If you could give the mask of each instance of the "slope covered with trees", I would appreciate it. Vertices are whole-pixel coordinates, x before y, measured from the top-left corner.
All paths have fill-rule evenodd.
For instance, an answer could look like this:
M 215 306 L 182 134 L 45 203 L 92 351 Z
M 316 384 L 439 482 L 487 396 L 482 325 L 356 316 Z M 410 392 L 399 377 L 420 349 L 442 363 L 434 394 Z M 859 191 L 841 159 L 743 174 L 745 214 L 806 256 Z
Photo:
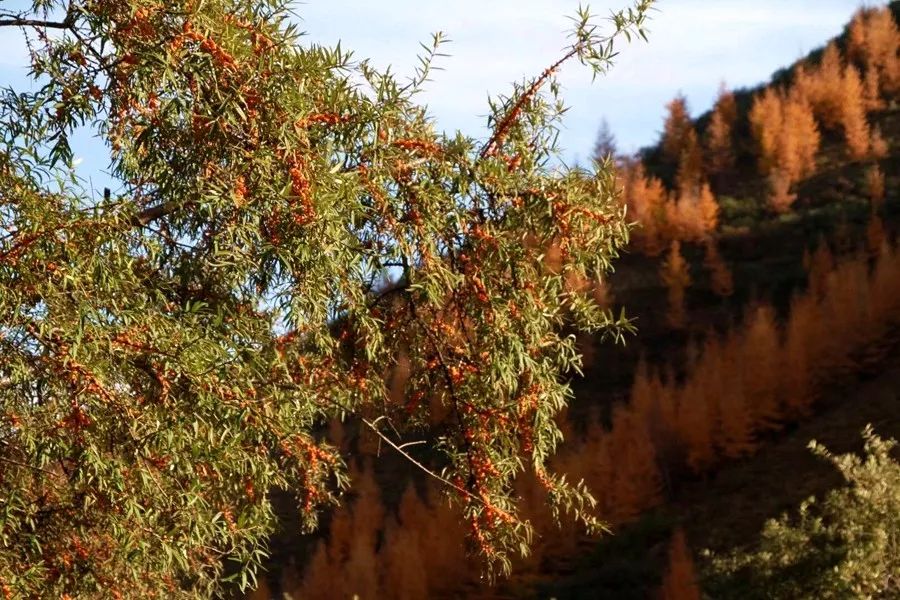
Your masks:
M 621 177 L 630 214 L 642 225 L 636 236 L 636 246 L 652 255 L 671 239 L 691 240 L 738 225 L 734 212 L 756 212 L 746 205 L 739 211 L 730 210 L 735 204 L 758 206 L 774 216 L 798 207 L 802 211 L 825 201 L 818 197 L 819 186 L 810 185 L 819 176 L 830 177 L 834 169 L 856 164 L 866 164 L 874 171 L 894 162 L 888 158 L 891 139 L 885 138 L 884 127 L 894 132 L 897 106 L 900 34 L 896 20 L 900 5 L 896 4 L 859 10 L 844 34 L 819 51 L 776 74 L 771 84 L 752 90 L 731 91 L 723 86 L 712 110 L 692 120 L 685 98 L 679 95 L 669 103 L 660 144 L 643 150 L 635 157 L 620 157 Z M 714 199 L 728 199 L 728 206 L 717 216 Z
M 586 376 L 573 382 L 577 397 L 561 427 L 566 441 L 554 462 L 558 470 L 594 489 L 599 513 L 616 535 L 589 539 L 573 527 L 555 528 L 539 480 L 525 475 L 515 485 L 521 508 L 535 526 L 535 552 L 514 564 L 513 576 L 498 592 L 463 574 L 447 582 L 448 563 L 433 563 L 425 548 L 434 549 L 434 557 L 458 556 L 461 531 L 446 530 L 440 539 L 431 538 L 429 523 L 444 523 L 444 507 L 434 502 L 427 486 L 400 484 L 397 472 L 376 471 L 382 490 L 365 501 L 379 505 L 383 517 L 366 549 L 367 582 L 354 588 L 363 597 L 663 597 L 701 597 L 707 563 L 692 543 L 699 525 L 677 528 L 681 493 L 739 465 L 752 463 L 756 455 L 838 402 L 829 391 L 837 384 L 877 370 L 896 352 L 900 319 L 900 261 L 896 247 L 898 96 L 890 81 L 900 43 L 892 13 L 896 5 L 860 11 L 843 36 L 756 90 L 722 90 L 712 112 L 694 120 L 683 98 L 672 101 L 660 145 L 634 157 L 616 156 L 611 128 L 604 127 L 597 139 L 597 158 L 613 157 L 629 218 L 638 222 L 628 254 L 617 262 L 616 271 L 593 289 L 607 306 L 625 305 L 636 318 L 639 332 L 622 352 L 581 337 Z M 351 579 L 361 563 L 351 552 L 335 552 L 341 543 L 331 538 L 311 543 L 317 560 L 284 573 L 279 589 L 303 596 L 315 582 Z M 417 575 L 394 579 L 397 550 L 388 540 L 409 540 L 404 565 Z M 754 482 L 747 479 L 740 489 L 750 499 Z M 460 558 L 454 573 L 473 572 Z

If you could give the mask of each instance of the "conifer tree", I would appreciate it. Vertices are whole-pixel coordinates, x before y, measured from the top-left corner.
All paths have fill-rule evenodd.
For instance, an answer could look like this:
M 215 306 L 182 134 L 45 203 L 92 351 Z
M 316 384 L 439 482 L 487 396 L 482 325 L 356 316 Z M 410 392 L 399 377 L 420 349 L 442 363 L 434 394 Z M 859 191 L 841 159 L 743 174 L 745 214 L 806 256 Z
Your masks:
M 715 463 L 719 457 L 722 447 L 722 399 L 725 395 L 734 394 L 735 390 L 729 385 L 727 368 L 728 362 L 723 353 L 723 343 L 713 332 L 709 332 L 703 344 L 701 356 L 702 360 L 690 376 L 694 381 L 692 388 L 698 395 L 693 401 L 701 403 L 703 408 L 697 410 L 704 412 L 708 421 L 701 430 L 705 434 L 694 438 L 693 452 L 695 468 L 699 472 Z M 705 431 L 709 431 L 710 439 L 706 438 Z M 708 448 L 703 444 L 710 443 Z M 687 457 L 690 462 L 691 453 Z
M 873 213 L 870 217 L 866 229 L 866 244 L 868 252 L 870 256 L 876 257 L 882 253 L 884 248 L 884 244 L 887 238 L 883 219 L 877 213 Z
M 610 447 L 612 463 L 614 466 L 612 485 L 613 505 L 610 519 L 615 525 L 630 521 L 646 510 L 658 504 L 662 499 L 662 480 L 656 460 L 655 448 L 645 426 L 630 409 L 618 404 L 613 410 L 612 427 L 610 434 Z
M 769 190 L 767 201 L 768 206 L 776 213 L 783 213 L 789 210 L 796 200 L 796 194 L 791 192 L 791 178 L 789 172 L 780 169 L 776 169 L 771 172 L 768 178 Z
M 701 370 L 695 371 L 686 383 L 678 396 L 677 419 L 676 423 L 680 441 L 684 445 L 687 465 L 695 473 L 704 472 L 713 462 L 715 457 L 714 436 L 713 430 L 716 424 L 701 388 L 707 382 L 703 376 L 707 370 L 701 366 Z
M 384 565 L 380 570 L 381 579 L 380 586 L 382 597 L 395 598 L 399 600 L 411 600 L 427 597 L 429 592 L 429 578 L 432 574 L 428 564 L 429 548 L 423 547 L 421 533 L 427 530 L 430 515 L 419 497 L 414 485 L 411 481 L 402 495 L 397 517 L 389 520 L 385 528 L 384 541 L 380 546 L 384 555 Z
M 808 77 L 804 77 L 795 81 L 795 85 L 800 87 L 801 94 L 809 100 L 816 118 L 825 127 L 829 129 L 836 129 L 841 123 L 845 68 L 840 51 L 835 42 L 830 42 L 825 48 L 818 64 L 808 71 Z
M 688 264 L 681 253 L 681 244 L 677 239 L 670 243 L 670 249 L 666 259 L 661 267 L 660 273 L 663 283 L 667 286 L 668 302 L 667 322 L 671 327 L 680 328 L 684 326 L 686 317 L 685 310 L 685 291 L 691 284 Z
M 889 152 L 889 145 L 887 140 L 885 139 L 879 126 L 876 125 L 871 128 L 870 145 L 870 157 L 877 160 L 885 158 Z
M 683 95 L 679 94 L 666 105 L 667 113 L 661 143 L 663 159 L 675 172 L 675 186 L 680 192 L 691 191 L 698 186 L 704 175 L 703 153 L 699 138 L 690 117 L 686 99 Z
M 796 296 L 792 299 L 789 317 L 785 328 L 784 351 L 784 360 L 779 361 L 780 375 L 779 385 L 783 395 L 783 405 L 788 419 L 802 418 L 809 415 L 814 398 L 812 369 L 818 343 L 818 328 L 822 325 L 817 321 L 815 298 L 810 294 Z
M 848 64 L 844 74 L 841 90 L 841 97 L 840 122 L 843 129 L 849 155 L 852 159 L 861 159 L 868 155 L 870 148 L 870 130 L 866 114 L 864 92 L 859 72 L 854 66 Z
M 625 170 L 623 198 L 627 207 L 628 219 L 637 222 L 639 226 L 634 233 L 634 237 L 641 250 L 647 254 L 653 256 L 657 255 L 662 249 L 663 239 L 667 233 L 665 219 L 665 206 L 667 195 L 665 188 L 661 180 L 655 177 L 648 177 L 645 173 L 643 165 L 639 161 L 627 166 Z
M 755 430 L 759 431 L 776 428 L 780 425 L 781 409 L 777 393 L 778 367 L 781 347 L 773 307 L 766 305 L 761 305 L 752 310 L 745 324 L 741 344 L 743 350 L 742 354 L 741 367 L 747 375 L 744 382 L 743 389 L 748 405 L 753 410 L 752 417 Z
M 865 189 L 874 210 L 879 209 L 883 203 L 885 196 L 885 176 L 878 164 L 874 164 L 866 170 L 865 179 Z
M 782 97 L 775 88 L 770 87 L 754 97 L 749 115 L 750 127 L 757 145 L 760 174 L 768 175 L 777 163 L 777 156 L 779 139 L 783 126 Z
M 815 171 L 817 154 L 820 144 L 819 130 L 805 93 L 800 87 L 794 86 L 788 93 L 774 88 L 767 88 L 762 94 L 755 96 L 749 117 L 752 131 L 757 144 L 760 173 L 784 181 L 788 186 Z M 775 203 L 779 206 L 784 203 Z
M 617 146 L 615 137 L 606 119 L 603 119 L 597 135 L 593 152 L 593 157 L 595 161 L 602 162 L 608 158 L 614 160 L 617 156 Z
M 781 157 L 778 163 L 789 169 L 792 179 L 796 181 L 813 174 L 816 169 L 816 156 L 819 150 L 821 142 L 821 137 L 818 126 L 807 99 L 796 90 L 790 90 L 782 105 L 783 109 L 781 143 Z M 789 137 L 790 142 L 786 141 Z
M 427 553 L 427 549 L 420 546 L 414 523 L 400 525 L 395 521 L 390 521 L 386 528 L 383 550 L 386 555 L 384 568 L 381 574 L 380 598 L 390 598 L 398 600 L 414 600 L 428 597 L 428 575 L 422 562 Z
M 705 237 L 714 234 L 718 226 L 719 210 L 719 205 L 709 185 L 705 183 L 700 186 L 699 193 L 697 200 L 697 208 L 698 216 L 700 220 L 699 227 L 703 232 Z
M 870 112 L 880 110 L 884 108 L 885 104 L 881 96 L 880 84 L 878 75 L 875 69 L 871 67 L 866 67 L 864 74 L 863 84 L 864 92 L 864 102 L 866 111 Z
M 714 294 L 721 297 L 731 296 L 734 291 L 734 282 L 732 273 L 723 259 L 714 240 L 708 239 L 705 245 L 704 267 L 709 271 L 711 288 Z
M 828 280 L 835 269 L 835 259 L 830 247 L 825 239 L 820 239 L 815 251 L 810 257 L 807 264 L 808 282 L 809 288 L 816 298 L 821 298 L 827 290 Z
M 428 422 L 430 402 L 456 416 L 441 429 L 440 477 L 470 530 L 471 547 L 493 570 L 507 568 L 531 529 L 516 513 L 512 483 L 524 467 L 540 472 L 560 507 L 595 528 L 590 493 L 550 472 L 545 463 L 559 441 L 554 416 L 572 394 L 560 375 L 580 363 L 567 327 L 596 331 L 624 325 L 582 294 L 565 292 L 565 274 L 598 279 L 628 237 L 611 170 L 547 170 L 556 152 L 558 68 L 572 59 L 605 72 L 615 52 L 614 38 L 641 36 L 651 0 L 641 0 L 613 17 L 608 36 L 579 10 L 571 46 L 549 69 L 491 102 L 488 140 L 439 133 L 416 95 L 432 73 L 444 37 L 437 35 L 411 80 L 401 80 L 338 48 L 306 44 L 284 3 L 266 0 L 212 0 L 189 2 L 36 0 L 19 11 L 0 7 L 0 29 L 16 27 L 28 38 L 34 86 L 0 92 L 0 509 L 4 520 L 0 575 L 18 597 L 91 597 L 113 591 L 128 597 L 204 598 L 222 595 L 224 565 L 249 587 L 276 522 L 271 491 L 295 494 L 304 528 L 311 529 L 350 483 L 342 454 L 319 434 L 334 417 L 348 413 L 386 447 L 397 447 Z M 73 136 L 86 130 L 108 148 L 110 191 L 97 193 L 72 154 Z M 403 349 L 408 352 L 409 375 L 402 407 L 392 401 L 384 379 Z M 369 536 L 344 552 L 361 581 L 369 580 Z M 554 244 L 563 249 L 558 271 L 545 268 L 543 253 Z
M 747 398 L 746 391 L 747 379 L 754 375 L 745 370 L 740 350 L 741 346 L 739 336 L 733 335 L 727 338 L 720 348 L 720 366 L 726 391 L 718 399 L 719 426 L 716 444 L 722 454 L 728 458 L 737 458 L 749 454 L 756 448 L 755 433 L 754 411 Z
M 697 194 L 704 176 L 702 150 L 699 143 L 696 131 L 692 124 L 684 133 L 682 140 L 682 146 L 678 161 L 678 168 L 676 174 L 676 187 L 680 194 Z
M 686 540 L 683 528 L 679 527 L 674 530 L 671 538 L 668 551 L 668 564 L 664 577 L 660 597 L 664 600 L 701 600 L 701 594 L 697 579 L 697 573 Z
M 848 55 L 867 72 L 867 82 L 871 74 L 873 88 L 888 95 L 896 93 L 900 88 L 900 31 L 889 7 L 871 7 L 861 9 L 854 17 L 849 28 L 848 41 Z
M 657 401 L 657 391 L 645 357 L 642 355 L 639 359 L 636 368 L 629 396 L 629 405 L 640 419 L 646 423 L 650 423 L 655 419 L 658 412 Z
M 683 95 L 679 94 L 666 105 L 667 112 L 661 144 L 664 157 L 671 163 L 677 165 L 681 159 L 687 140 L 688 132 L 693 130 L 693 124 L 690 118 L 686 99 Z
M 733 132 L 737 116 L 737 108 L 734 94 L 722 83 L 719 92 L 706 133 L 706 141 L 705 145 L 707 156 L 706 162 L 711 177 L 727 173 L 733 168 L 735 159 Z

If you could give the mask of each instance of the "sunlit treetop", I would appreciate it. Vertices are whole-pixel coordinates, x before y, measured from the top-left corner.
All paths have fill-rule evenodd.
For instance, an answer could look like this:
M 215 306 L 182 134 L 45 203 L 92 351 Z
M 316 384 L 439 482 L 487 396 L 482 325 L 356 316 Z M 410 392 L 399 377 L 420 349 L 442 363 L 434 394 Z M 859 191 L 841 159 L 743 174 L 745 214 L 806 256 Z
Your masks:
M 609 163 L 593 171 L 557 168 L 555 137 L 563 109 L 554 75 L 571 58 L 600 74 L 611 65 L 614 38 L 640 36 L 653 0 L 644 0 L 596 25 L 585 9 L 576 16 L 570 45 L 559 62 L 491 103 L 490 139 L 438 134 L 415 94 L 427 81 L 444 37 L 436 34 L 413 79 L 397 79 L 340 49 L 309 45 L 298 33 L 288 5 L 270 1 L 35 0 L 29 11 L 13 14 L 0 7 L 0 27 L 17 27 L 28 41 L 36 92 L 6 89 L 0 100 L 0 583 L 9 595 L 197 598 L 218 594 L 226 572 L 246 583 L 265 556 L 266 539 L 276 526 L 269 491 L 292 491 L 307 528 L 349 483 L 341 454 L 324 440 L 322 424 L 337 416 L 359 420 L 392 444 L 425 435 L 434 451 L 417 455 L 462 506 L 474 549 L 491 569 L 508 568 L 510 554 L 526 552 L 531 527 L 518 516 L 512 484 L 518 473 L 531 469 L 546 486 L 553 504 L 595 528 L 589 491 L 548 471 L 545 464 L 561 437 L 553 419 L 571 396 L 563 377 L 580 367 L 572 330 L 601 331 L 618 337 L 628 323 L 595 305 L 585 288 L 603 274 L 628 236 Z M 109 148 L 113 192 L 99 193 L 78 177 L 68 139 L 81 126 L 92 130 Z M 400 398 L 388 395 L 384 381 L 402 355 L 411 369 Z M 447 415 L 437 427 L 427 428 L 429 406 Z

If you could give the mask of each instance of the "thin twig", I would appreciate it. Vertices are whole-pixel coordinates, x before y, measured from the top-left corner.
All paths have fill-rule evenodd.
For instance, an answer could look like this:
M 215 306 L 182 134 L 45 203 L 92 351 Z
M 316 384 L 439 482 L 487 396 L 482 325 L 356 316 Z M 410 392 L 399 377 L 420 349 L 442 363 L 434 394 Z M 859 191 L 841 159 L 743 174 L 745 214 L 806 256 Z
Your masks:
M 75 16 L 72 5 L 70 3 L 67 8 L 65 18 L 61 21 L 52 21 L 40 19 L 28 18 L 22 15 L 26 13 L 19 13 L 4 11 L 0 16 L 5 18 L 0 19 L 0 27 L 8 26 L 23 27 L 36 27 L 66 29 L 72 28 L 75 23 Z
M 42 468 L 12 459 L 9 459 L 4 457 L 0 457 L 0 462 L 2 462 L 13 465 L 34 470 L 48 475 L 54 477 L 59 477 L 59 474 Z
M 519 519 L 498 507 L 489 505 L 484 499 L 476 495 L 436 473 L 418 461 L 402 448 L 410 444 L 398 445 L 382 433 L 375 423 L 364 418 L 361 420 L 367 426 L 383 441 L 393 448 L 412 464 L 424 472 L 431 477 L 452 488 L 459 492 L 468 498 L 472 499 L 504 515 L 510 520 L 520 523 Z
M 72 20 L 68 19 L 61 21 L 50 21 L 34 19 L 16 18 L 4 19 L 0 20 L 0 27 L 14 26 L 19 27 L 39 27 L 63 29 L 69 28 L 72 24 Z
M 499 123 L 492 135 L 481 151 L 479 159 L 483 159 L 491 154 L 502 141 L 511 126 L 518 117 L 524 104 L 534 96 L 537 92 L 558 69 L 564 63 L 579 53 L 583 47 L 583 43 L 577 43 L 565 55 L 549 67 L 525 90 Z

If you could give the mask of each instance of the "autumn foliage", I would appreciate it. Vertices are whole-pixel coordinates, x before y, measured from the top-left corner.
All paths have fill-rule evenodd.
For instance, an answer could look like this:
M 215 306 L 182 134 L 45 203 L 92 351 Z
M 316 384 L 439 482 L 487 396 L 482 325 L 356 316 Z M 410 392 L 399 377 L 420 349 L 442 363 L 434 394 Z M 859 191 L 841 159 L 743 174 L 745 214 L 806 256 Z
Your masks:
M 417 95 L 441 53 L 442 35 L 435 35 L 409 81 L 352 58 L 344 49 L 305 43 L 288 4 L 260 0 L 40 2 L 16 11 L 0 8 L 0 28 L 26 36 L 33 86 L 0 92 L 0 515 L 0 586 L 16 597 L 204 598 L 225 596 L 226 575 L 248 588 L 266 555 L 268 538 L 278 524 L 272 499 L 276 492 L 293 498 L 303 529 L 315 530 L 324 511 L 333 511 L 354 478 L 369 497 L 373 483 L 349 468 L 346 451 L 323 437 L 329 425 L 349 414 L 366 433 L 359 444 L 385 448 L 410 461 L 401 444 L 440 422 L 439 443 L 425 460 L 465 526 L 465 548 L 485 572 L 498 573 L 527 550 L 532 526 L 518 513 L 513 486 L 527 469 L 545 486 L 551 505 L 591 530 L 599 527 L 591 494 L 581 483 L 558 477 L 548 463 L 560 437 L 555 418 L 572 394 L 562 375 L 581 364 L 570 330 L 621 332 L 627 321 L 600 307 L 582 282 L 599 281 L 628 236 L 611 168 L 553 170 L 558 68 L 572 60 L 600 73 L 612 65 L 614 39 L 640 37 L 652 0 L 639 0 L 613 18 L 606 34 L 583 9 L 575 17 L 572 46 L 543 72 L 490 103 L 487 139 L 439 134 Z M 330 523 L 336 539 L 319 554 L 350 589 L 374 588 L 375 528 L 384 513 L 373 500 Z M 72 137 L 86 132 L 108 149 L 110 190 L 97 190 L 72 153 Z M 385 557 L 386 572 L 406 572 L 406 555 Z M 349 544 L 340 528 L 359 529 Z M 410 579 L 409 595 L 427 584 Z
M 789 76 L 754 93 L 748 109 L 739 110 L 735 94 L 723 85 L 709 114 L 695 121 L 691 118 L 686 97 L 680 94 L 668 103 L 659 146 L 648 151 L 652 162 L 642 165 L 642 157 L 625 159 L 620 176 L 625 193 L 623 197 L 640 228 L 634 237 L 636 247 L 650 255 L 658 255 L 672 240 L 701 241 L 717 232 L 720 223 L 708 216 L 715 213 L 711 203 L 719 204 L 715 194 L 733 189 L 748 158 L 745 146 L 734 132 L 750 130 L 763 200 L 770 212 L 781 214 L 792 210 L 799 197 L 799 184 L 818 173 L 824 135 L 838 134 L 842 140 L 844 162 L 886 158 L 891 146 L 877 125 L 872 123 L 872 113 L 889 107 L 896 97 L 900 67 L 900 32 L 889 7 L 860 8 L 850 25 L 845 46 L 834 41 L 790 69 Z M 698 200 L 708 208 L 697 210 Z
M 764 302 L 748 308 L 742 323 L 723 335 L 710 332 L 690 351 L 685 376 L 676 380 L 670 368 L 639 361 L 626 402 L 613 405 L 608 423 L 594 418 L 580 435 L 564 424 L 566 443 L 553 461 L 558 471 L 586 481 L 596 493 L 598 514 L 615 529 L 624 526 L 665 501 L 667 490 L 665 473 L 707 473 L 723 461 L 748 456 L 758 448 L 760 436 L 810 415 L 824 386 L 835 373 L 851 371 L 861 366 L 856 351 L 873 345 L 890 325 L 900 323 L 900 251 L 885 242 L 871 269 L 867 253 L 835 259 L 827 245 L 821 245 L 808 257 L 809 286 L 794 295 L 787 318 L 778 319 L 772 307 Z M 351 547 L 353 511 L 381 516 L 374 528 L 410 546 L 406 550 L 366 542 L 365 564 L 383 576 L 356 578 L 370 587 L 346 588 L 346 596 L 400 598 L 425 589 L 428 595 L 471 593 L 479 585 L 475 578 L 446 575 L 470 569 L 462 547 L 464 532 L 458 521 L 430 493 L 423 497 L 412 487 L 406 489 L 395 516 L 382 510 L 380 496 L 364 485 L 369 509 L 349 503 L 335 518 L 341 523 L 331 532 L 346 541 L 323 540 L 296 589 L 311 590 L 322 581 L 350 582 L 350 550 L 337 553 L 331 548 Z M 538 570 L 542 561 L 576 552 L 578 532 L 571 526 L 558 531 L 546 506 L 546 488 L 531 474 L 517 479 L 517 492 L 523 512 L 535 525 L 535 553 L 528 559 L 516 562 L 516 570 L 526 572 Z M 697 598 L 698 582 L 683 530 L 675 529 L 667 554 L 667 565 L 660 593 L 667 598 Z M 370 541 L 370 523 L 359 522 L 359 536 Z M 866 353 L 864 361 L 880 361 L 885 357 Z M 392 563 L 392 556 L 404 556 L 402 563 Z M 386 569 L 401 579 L 387 579 Z M 432 539 L 430 531 L 442 532 Z
M 791 185 L 814 172 L 816 168 L 816 157 L 820 144 L 820 134 L 808 100 L 797 87 L 788 92 L 768 87 L 764 92 L 755 97 L 749 116 L 752 131 L 757 144 L 760 173 L 768 177 L 770 186 L 769 206 L 776 212 L 786 212 L 797 197 L 789 192 Z
M 668 297 L 667 323 L 672 327 L 679 328 L 684 326 L 686 321 L 685 306 L 685 293 L 691 282 L 689 267 L 681 252 L 681 244 L 677 241 L 673 241 L 666 259 L 661 267 L 660 276 L 667 289 Z
M 718 175 L 727 174 L 734 166 L 735 161 L 734 138 L 734 130 L 738 115 L 734 94 L 722 84 L 710 120 L 706 133 L 706 146 L 708 171 L 712 175 Z
M 875 90 L 882 95 L 890 96 L 900 91 L 900 30 L 891 13 L 889 8 L 870 7 L 861 9 L 855 16 L 849 28 L 848 43 L 848 55 L 866 72 L 866 80 L 874 82 L 865 87 L 873 89 L 869 96 L 875 100 Z
M 660 595 L 660 600 L 698 600 L 702 598 L 697 579 L 697 575 L 683 529 L 679 528 L 673 532 L 668 551 L 668 564 Z

